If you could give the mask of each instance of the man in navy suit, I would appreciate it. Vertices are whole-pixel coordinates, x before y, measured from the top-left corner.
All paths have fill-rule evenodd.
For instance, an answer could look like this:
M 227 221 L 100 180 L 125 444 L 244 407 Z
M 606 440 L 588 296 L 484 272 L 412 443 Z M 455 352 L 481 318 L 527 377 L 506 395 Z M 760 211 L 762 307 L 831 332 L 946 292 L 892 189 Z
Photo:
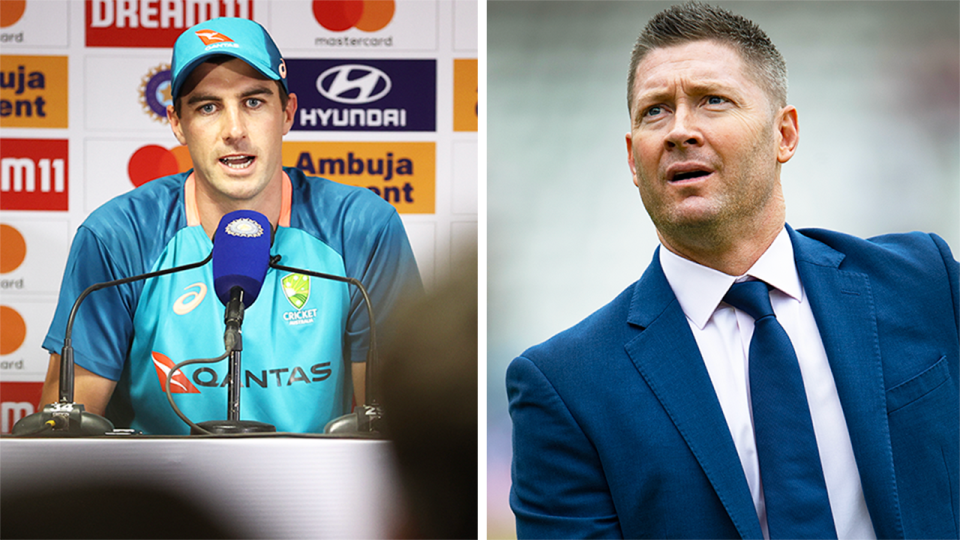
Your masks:
M 960 270 L 947 245 L 934 234 L 889 235 L 865 240 L 826 230 L 794 230 L 787 225 L 779 168 L 795 154 L 799 138 L 796 108 L 786 104 L 786 68 L 778 51 L 756 24 L 722 9 L 696 4 L 671 7 L 652 18 L 634 47 L 628 84 L 631 131 L 626 136 L 630 170 L 661 243 L 642 278 L 580 324 L 524 352 L 507 369 L 507 386 L 514 429 L 512 505 L 520 538 L 777 538 L 787 536 L 855 538 L 958 538 L 960 507 L 960 401 L 958 397 Z M 762 281 L 779 333 L 785 335 L 799 386 L 797 393 L 781 389 L 778 373 L 759 384 L 750 373 L 767 360 L 758 345 L 773 320 L 741 306 L 731 288 Z M 767 408 L 790 404 L 781 426 L 805 425 L 806 430 L 781 429 L 771 440 Z M 769 457 L 794 448 L 805 448 L 799 458 Z M 795 478 L 816 479 L 818 488 Z

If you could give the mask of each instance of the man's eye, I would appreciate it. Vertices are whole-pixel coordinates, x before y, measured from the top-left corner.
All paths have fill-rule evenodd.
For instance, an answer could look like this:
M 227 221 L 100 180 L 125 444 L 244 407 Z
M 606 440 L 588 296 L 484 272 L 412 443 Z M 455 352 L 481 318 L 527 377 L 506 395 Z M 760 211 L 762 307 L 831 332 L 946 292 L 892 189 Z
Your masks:
M 728 101 L 726 99 L 719 96 L 709 96 L 707 99 L 707 103 L 711 105 L 716 105 L 724 103 Z
M 247 101 L 247 106 L 251 108 L 256 108 L 260 106 L 263 102 L 261 99 L 257 98 L 248 98 Z
M 660 106 L 654 106 L 649 108 L 645 111 L 644 117 L 645 116 L 654 116 L 658 115 L 662 113 L 662 107 Z
M 212 104 L 206 104 L 204 105 L 203 105 L 198 109 L 200 113 L 205 114 L 210 114 L 214 112 L 216 107 Z

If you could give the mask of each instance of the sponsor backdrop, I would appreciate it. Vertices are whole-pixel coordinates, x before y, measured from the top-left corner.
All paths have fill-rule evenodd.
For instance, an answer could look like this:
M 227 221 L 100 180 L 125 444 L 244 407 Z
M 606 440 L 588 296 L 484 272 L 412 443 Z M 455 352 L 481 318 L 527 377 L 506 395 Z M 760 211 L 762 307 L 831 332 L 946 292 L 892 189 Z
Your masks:
M 0 165 L 0 398 L 3 433 L 19 418 L 36 410 L 49 356 L 40 346 L 50 323 L 73 233 L 90 212 L 113 197 L 158 177 L 191 169 L 190 156 L 172 135 L 164 113 L 170 98 L 170 59 L 172 43 L 184 29 L 215 16 L 254 18 L 271 33 L 287 60 L 290 90 L 298 95 L 300 106 L 293 129 L 285 139 L 282 162 L 311 174 L 370 189 L 395 206 L 403 218 L 427 289 L 449 274 L 454 259 L 475 247 L 477 232 L 477 41 L 477 0 L 3 0 L 0 4 Z

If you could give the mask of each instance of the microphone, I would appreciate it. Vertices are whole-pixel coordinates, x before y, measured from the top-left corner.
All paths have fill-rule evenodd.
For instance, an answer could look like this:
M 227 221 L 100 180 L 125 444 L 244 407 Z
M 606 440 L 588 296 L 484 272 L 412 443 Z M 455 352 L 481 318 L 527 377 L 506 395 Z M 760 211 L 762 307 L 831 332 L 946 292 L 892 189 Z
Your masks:
M 254 303 L 262 287 L 269 264 L 269 253 L 272 242 L 272 228 L 269 221 L 263 214 L 249 210 L 238 210 L 224 215 L 214 235 L 213 264 L 214 288 L 219 299 L 225 306 L 229 303 L 234 288 L 240 288 L 244 294 L 244 303 L 247 308 Z
M 224 338 L 225 349 L 229 354 L 227 401 L 227 420 L 213 420 L 199 423 L 200 432 L 220 433 L 276 432 L 275 427 L 266 423 L 240 420 L 241 359 L 242 339 L 241 327 L 243 320 L 244 310 L 255 302 L 263 285 L 269 265 L 272 240 L 272 226 L 264 215 L 252 210 L 237 210 L 223 216 L 214 235 L 214 245 L 212 253 L 214 289 L 218 298 L 225 306 L 224 321 L 225 325 Z
M 226 328 L 224 338 L 228 350 L 241 350 L 240 333 L 244 309 L 251 306 L 257 298 L 264 282 L 269 263 L 269 253 L 272 242 L 272 228 L 267 218 L 262 214 L 249 210 L 237 210 L 223 216 L 214 235 L 213 262 L 214 289 L 220 301 L 226 306 L 225 319 Z
M 73 326 L 81 303 L 90 293 L 101 289 L 196 268 L 202 266 L 211 260 L 212 253 L 201 261 L 181 266 L 91 285 L 80 294 L 73 305 L 67 322 L 61 354 L 59 385 L 59 402 L 44 406 L 42 411 L 24 417 L 15 424 L 11 433 L 20 436 L 73 437 L 103 435 L 114 431 L 114 426 L 110 421 L 98 415 L 85 411 L 83 405 L 74 402 L 74 350 L 72 346 L 72 336 Z
M 360 281 L 354 278 L 340 276 L 280 265 L 281 255 L 276 255 L 270 259 L 270 267 L 283 271 L 291 272 L 350 284 L 356 286 L 363 297 L 369 321 L 369 343 L 366 361 L 367 370 L 365 389 L 366 403 L 357 405 L 354 411 L 332 420 L 325 425 L 324 434 L 334 434 L 379 433 L 379 425 L 382 418 L 382 411 L 379 401 L 379 385 L 374 382 L 380 372 L 376 344 L 376 334 L 374 317 L 372 305 L 367 291 Z

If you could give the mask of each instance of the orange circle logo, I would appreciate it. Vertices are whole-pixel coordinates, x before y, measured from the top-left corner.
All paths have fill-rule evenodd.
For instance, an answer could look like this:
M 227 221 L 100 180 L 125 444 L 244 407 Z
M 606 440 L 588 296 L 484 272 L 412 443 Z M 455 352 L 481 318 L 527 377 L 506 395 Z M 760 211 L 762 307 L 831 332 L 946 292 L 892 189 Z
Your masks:
M 189 170 L 193 165 L 186 146 L 179 146 L 171 150 L 158 145 L 148 145 L 137 149 L 128 161 L 128 175 L 131 182 L 136 188 L 151 180 Z
M 7 355 L 12 353 L 19 349 L 25 340 L 26 334 L 26 325 L 24 320 L 20 314 L 15 310 L 7 306 L 0 305 L 0 355 Z
M 26 243 L 21 233 L 15 228 L 6 224 L 0 224 L 0 275 L 14 271 L 22 264 L 25 259 L 26 251 Z
M 26 7 L 26 0 L 2 0 L 0 3 L 0 28 L 5 28 L 11 26 L 16 23 L 21 19 Z
M 395 0 L 314 0 L 312 7 L 315 18 L 322 27 L 330 31 L 338 32 L 347 30 L 354 27 L 365 32 L 373 32 L 383 29 L 393 18 L 395 11 Z

